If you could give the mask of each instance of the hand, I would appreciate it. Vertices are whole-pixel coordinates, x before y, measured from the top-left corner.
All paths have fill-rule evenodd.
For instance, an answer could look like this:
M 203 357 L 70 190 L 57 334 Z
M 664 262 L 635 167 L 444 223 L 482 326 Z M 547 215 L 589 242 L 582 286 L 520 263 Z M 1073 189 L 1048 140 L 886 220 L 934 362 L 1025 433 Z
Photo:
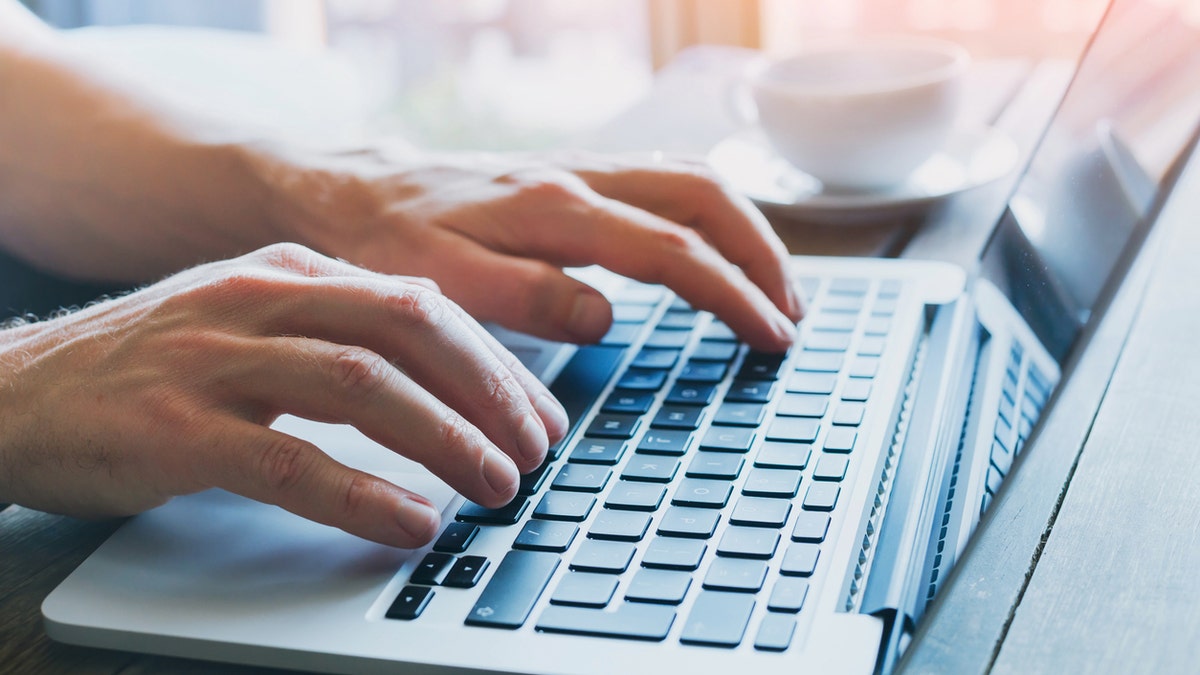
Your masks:
M 274 245 L 238 259 L 196 267 L 142 290 L 56 319 L 0 331 L 0 499 L 44 510 L 84 516 L 129 515 L 163 503 L 172 496 L 221 487 L 372 540 L 398 546 L 421 546 L 437 532 L 439 514 L 425 498 L 375 477 L 341 465 L 310 444 L 266 427 L 284 412 L 322 421 L 350 423 L 384 446 L 420 462 L 468 498 L 487 506 L 502 506 L 516 494 L 519 470 L 529 471 L 542 462 L 548 445 L 566 434 L 566 415 L 536 378 L 428 280 L 383 276 L 323 257 L 295 245 Z
M 803 311 L 788 272 L 787 252 L 763 217 L 742 197 L 725 188 L 703 164 L 675 160 L 571 154 L 544 161 L 532 157 L 473 154 L 423 156 L 377 150 L 331 156 L 261 159 L 263 172 L 277 192 L 276 202 L 289 205 L 282 220 L 302 240 L 325 252 L 380 271 L 410 273 L 434 278 L 446 294 L 475 317 L 551 339 L 584 342 L 599 340 L 611 324 L 611 307 L 596 291 L 562 273 L 561 267 L 597 264 L 638 280 L 666 284 L 697 308 L 713 311 L 754 348 L 777 351 L 792 344 Z

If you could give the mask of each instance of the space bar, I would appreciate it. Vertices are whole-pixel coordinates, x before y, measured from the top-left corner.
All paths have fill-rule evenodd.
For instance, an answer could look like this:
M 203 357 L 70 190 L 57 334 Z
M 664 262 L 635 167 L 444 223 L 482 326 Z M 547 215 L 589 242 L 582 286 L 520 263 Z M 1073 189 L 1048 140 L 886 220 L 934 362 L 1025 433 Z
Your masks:
M 542 614 L 536 626 L 537 630 L 593 636 L 661 641 L 667 636 L 675 617 L 675 610 L 668 606 L 630 603 L 622 605 L 614 612 L 587 608 L 560 606 L 550 606 Z

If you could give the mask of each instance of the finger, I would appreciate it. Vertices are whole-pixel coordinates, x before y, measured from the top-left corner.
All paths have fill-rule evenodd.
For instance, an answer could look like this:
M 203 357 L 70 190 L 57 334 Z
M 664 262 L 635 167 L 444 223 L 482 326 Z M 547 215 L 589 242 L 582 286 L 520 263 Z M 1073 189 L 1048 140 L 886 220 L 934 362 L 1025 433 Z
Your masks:
M 432 504 L 421 496 L 366 473 L 349 468 L 335 461 L 312 444 L 291 436 L 241 420 L 221 420 L 212 442 L 213 452 L 196 454 L 197 470 L 211 484 L 258 501 L 276 505 L 300 516 L 379 543 L 406 548 L 419 547 L 431 540 L 438 530 L 440 515 Z
M 301 338 L 267 338 L 246 346 L 236 368 L 226 368 L 225 378 L 233 381 L 236 396 L 269 408 L 273 416 L 285 412 L 320 421 L 350 424 L 381 445 L 420 463 L 466 497 L 486 506 L 502 506 L 515 496 L 519 476 L 515 463 L 467 420 L 387 362 L 384 358 L 366 349 Z

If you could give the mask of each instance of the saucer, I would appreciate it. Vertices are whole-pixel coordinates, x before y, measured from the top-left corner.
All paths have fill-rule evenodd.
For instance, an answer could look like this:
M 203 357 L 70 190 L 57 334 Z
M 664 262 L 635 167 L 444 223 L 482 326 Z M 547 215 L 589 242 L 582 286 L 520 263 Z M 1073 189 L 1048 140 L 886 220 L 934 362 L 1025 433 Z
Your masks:
M 942 149 L 917 168 L 905 183 L 879 191 L 832 190 L 825 188 L 819 180 L 795 168 L 776 154 L 759 128 L 750 128 L 738 132 L 718 143 L 706 157 L 713 169 L 736 189 L 751 199 L 761 208 L 780 211 L 799 218 L 849 222 L 896 213 L 923 210 L 948 197 L 985 185 L 1010 173 L 1016 165 L 1019 155 L 1017 146 L 1007 135 L 993 128 L 966 128 L 953 131 Z

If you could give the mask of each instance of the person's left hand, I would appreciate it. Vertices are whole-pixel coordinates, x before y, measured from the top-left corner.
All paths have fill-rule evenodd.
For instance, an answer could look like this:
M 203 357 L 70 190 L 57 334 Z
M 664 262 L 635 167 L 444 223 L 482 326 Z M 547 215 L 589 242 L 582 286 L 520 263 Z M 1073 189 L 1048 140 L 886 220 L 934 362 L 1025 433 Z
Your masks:
M 522 155 L 462 154 L 430 155 L 377 150 L 318 156 L 264 154 L 257 159 L 282 211 L 273 214 L 303 242 L 324 252 L 382 272 L 427 276 L 476 318 L 555 340 L 590 342 L 602 337 L 611 323 L 611 307 L 597 291 L 563 273 L 562 267 L 596 264 L 640 281 L 665 284 L 698 309 L 712 311 L 754 348 L 777 351 L 790 345 L 803 310 L 789 274 L 787 252 L 762 215 L 748 201 L 722 185 L 704 164 L 656 156 L 609 156 L 574 153 L 545 158 Z

